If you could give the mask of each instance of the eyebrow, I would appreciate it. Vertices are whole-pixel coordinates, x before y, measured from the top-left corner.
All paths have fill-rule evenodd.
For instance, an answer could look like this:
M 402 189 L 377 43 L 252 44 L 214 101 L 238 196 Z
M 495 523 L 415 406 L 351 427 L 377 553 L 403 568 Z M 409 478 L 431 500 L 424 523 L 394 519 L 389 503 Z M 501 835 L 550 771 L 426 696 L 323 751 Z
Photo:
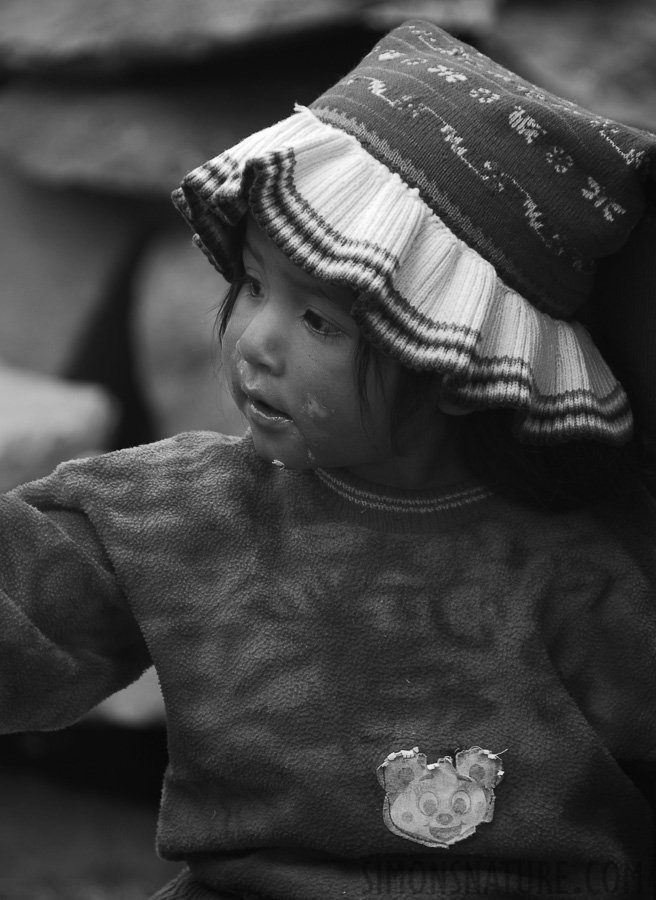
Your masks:
M 321 280 L 317 278 L 318 284 L 313 283 L 311 288 L 301 280 L 297 280 L 298 287 L 304 287 L 313 293 L 318 294 L 336 307 L 340 311 L 350 316 L 350 310 L 346 310 L 340 301 L 331 296 L 328 290 L 331 285 L 331 282 L 326 282 L 326 288 L 323 289 Z M 249 241 L 248 237 L 245 237 L 242 245 L 242 251 L 248 251 L 258 264 L 264 268 L 264 261 L 262 255 L 254 245 Z M 345 284 L 344 287 L 346 290 L 350 290 Z M 311 277 L 309 273 L 304 273 Z M 354 295 L 353 300 L 356 300 Z

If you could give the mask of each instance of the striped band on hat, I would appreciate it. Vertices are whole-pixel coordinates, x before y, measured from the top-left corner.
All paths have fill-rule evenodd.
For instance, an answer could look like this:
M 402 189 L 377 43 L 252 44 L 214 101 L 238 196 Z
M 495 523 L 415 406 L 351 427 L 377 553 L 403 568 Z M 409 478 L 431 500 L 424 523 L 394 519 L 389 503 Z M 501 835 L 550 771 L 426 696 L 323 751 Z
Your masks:
M 251 209 L 260 225 L 293 262 L 321 279 L 350 284 L 360 295 L 352 312 L 362 331 L 383 350 L 409 368 L 442 372 L 444 396 L 472 407 L 509 406 L 519 410 L 519 434 L 536 441 L 582 434 L 619 441 L 631 426 L 627 399 L 582 327 L 552 319 L 502 283 L 491 264 L 461 241 L 422 201 L 418 193 L 366 152 L 353 137 L 319 121 L 309 110 L 301 110 L 288 119 L 253 136 L 190 174 L 175 202 L 197 232 L 198 242 L 218 269 L 230 279 L 237 249 L 231 245 L 231 228 Z
M 173 200 L 193 228 L 199 246 L 230 281 L 238 251 L 238 224 L 249 210 L 276 245 L 296 264 L 318 278 L 350 285 L 357 295 L 352 313 L 365 337 L 408 368 L 441 372 L 444 397 L 469 408 L 509 407 L 516 410 L 516 433 L 524 441 L 547 442 L 586 437 L 620 444 L 631 435 L 632 417 L 627 397 L 583 327 L 570 319 L 588 294 L 596 257 L 612 253 L 624 243 L 640 208 L 634 184 L 616 183 L 613 196 L 595 190 L 611 163 L 623 153 L 624 168 L 633 178 L 645 151 L 628 147 L 625 134 L 614 134 L 608 122 L 588 115 L 588 125 L 605 150 L 585 178 L 573 149 L 555 143 L 556 118 L 582 120 L 577 106 L 540 94 L 532 100 L 522 81 L 433 26 L 410 22 L 384 39 L 353 73 L 307 108 L 252 136 L 188 174 Z M 446 115 L 459 125 L 472 116 L 456 90 L 465 88 L 474 109 L 486 107 L 488 169 Z M 543 121 L 516 113 L 518 91 L 525 108 L 532 101 L 546 111 Z M 549 170 L 556 187 L 543 184 Z M 497 120 L 498 144 L 490 141 Z M 497 103 L 496 121 L 489 111 Z

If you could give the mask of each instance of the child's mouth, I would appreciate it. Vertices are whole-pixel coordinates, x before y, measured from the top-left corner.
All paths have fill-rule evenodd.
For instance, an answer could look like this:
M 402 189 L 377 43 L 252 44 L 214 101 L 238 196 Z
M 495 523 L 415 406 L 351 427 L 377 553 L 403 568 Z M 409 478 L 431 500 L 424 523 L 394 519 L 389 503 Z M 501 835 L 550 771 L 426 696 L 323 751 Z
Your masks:
M 264 421 L 270 424 L 281 424 L 293 421 L 289 415 L 261 400 L 250 397 L 248 399 L 248 408 L 256 420 L 260 421 Z

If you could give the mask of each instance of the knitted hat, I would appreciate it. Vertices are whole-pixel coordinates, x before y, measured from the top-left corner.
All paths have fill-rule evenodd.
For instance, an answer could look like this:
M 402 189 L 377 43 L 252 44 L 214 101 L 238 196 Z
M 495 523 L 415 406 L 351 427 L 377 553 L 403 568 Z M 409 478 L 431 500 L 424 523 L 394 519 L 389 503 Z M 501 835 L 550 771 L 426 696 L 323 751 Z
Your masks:
M 619 444 L 631 436 L 632 416 L 626 394 L 604 361 L 586 329 L 573 319 L 592 294 L 598 260 L 620 252 L 647 211 L 646 185 L 656 170 L 656 136 L 599 117 L 535 87 L 430 23 L 410 21 L 386 35 L 351 73 L 313 103 L 281 122 L 250 137 L 188 174 L 173 199 L 196 233 L 197 244 L 230 281 L 238 251 L 238 223 L 249 210 L 268 235 L 293 262 L 318 278 L 350 284 L 358 294 L 352 313 L 365 337 L 408 368 L 441 372 L 444 396 L 469 408 L 510 407 L 516 410 L 516 431 L 523 441 L 541 442 L 588 437 Z M 646 304 L 653 340 L 646 352 L 651 373 L 656 346 L 656 301 Z M 655 409 L 654 376 L 648 390 Z M 620 310 L 626 298 L 617 295 L 615 305 Z

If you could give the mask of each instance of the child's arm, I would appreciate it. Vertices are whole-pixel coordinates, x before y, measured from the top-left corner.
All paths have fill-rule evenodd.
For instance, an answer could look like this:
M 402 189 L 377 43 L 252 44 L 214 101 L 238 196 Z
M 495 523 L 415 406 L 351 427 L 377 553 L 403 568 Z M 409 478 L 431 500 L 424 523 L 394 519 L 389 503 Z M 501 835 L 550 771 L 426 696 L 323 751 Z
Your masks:
M 38 509 L 22 500 L 19 491 L 0 497 L 0 731 L 49 730 L 72 723 L 105 697 L 134 680 L 150 663 L 145 643 L 128 608 L 110 562 L 84 513 L 61 508 Z
M 656 765 L 656 597 L 656 554 L 653 547 L 656 530 L 656 505 L 646 496 L 643 503 L 636 502 L 624 510 L 611 506 L 598 509 L 598 529 L 571 535 L 568 552 L 563 546 L 554 558 L 552 567 L 559 590 L 543 627 L 550 640 L 552 658 L 570 692 L 616 758 L 624 762 Z

